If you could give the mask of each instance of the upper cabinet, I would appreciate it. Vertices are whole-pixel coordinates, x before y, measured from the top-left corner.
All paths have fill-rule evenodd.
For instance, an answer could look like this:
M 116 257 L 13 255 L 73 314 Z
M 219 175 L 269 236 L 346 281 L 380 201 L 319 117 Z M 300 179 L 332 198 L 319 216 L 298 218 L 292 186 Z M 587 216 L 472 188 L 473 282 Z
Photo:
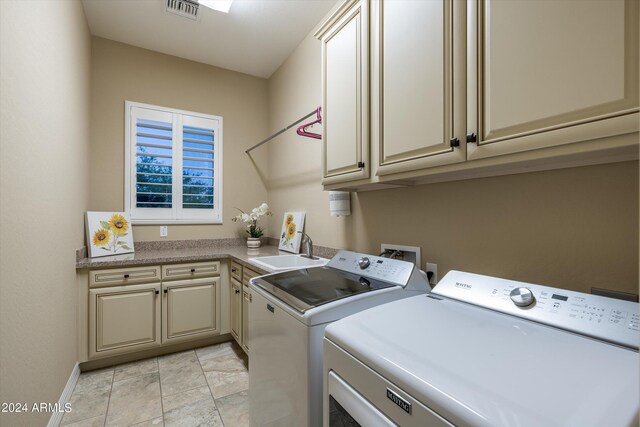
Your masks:
M 468 123 L 469 131 L 477 134 L 477 141 L 468 147 L 469 160 L 537 149 L 638 131 L 638 0 L 580 1 L 532 1 L 528 0 L 494 1 L 469 1 L 469 48 Z
M 465 161 L 466 145 L 459 143 L 465 132 L 464 111 L 466 107 L 465 94 L 453 88 L 465 82 L 464 3 L 446 0 L 417 1 L 413 0 L 371 1 L 371 15 L 372 77 L 371 82 L 372 146 L 377 148 L 376 176 Z
M 368 4 L 367 0 L 345 2 L 319 30 L 315 35 L 322 41 L 323 115 L 323 184 L 328 184 L 369 177 L 369 80 L 369 31 Z
M 467 178 L 626 160 L 638 159 L 639 87 L 638 0 L 581 1 L 479 0 L 350 0 L 341 4 L 316 34 L 322 41 L 324 189 L 352 190 Z

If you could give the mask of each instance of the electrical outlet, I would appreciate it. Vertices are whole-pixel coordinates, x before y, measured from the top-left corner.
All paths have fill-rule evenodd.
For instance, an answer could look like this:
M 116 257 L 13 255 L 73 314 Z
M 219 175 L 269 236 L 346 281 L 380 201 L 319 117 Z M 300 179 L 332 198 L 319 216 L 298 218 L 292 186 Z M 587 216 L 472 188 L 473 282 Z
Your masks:
M 430 280 L 430 284 L 432 285 L 436 285 L 438 281 L 438 279 L 437 264 L 433 263 L 428 263 L 427 261 L 426 266 L 426 272 L 433 272 L 433 274 Z
M 160 226 L 160 237 L 167 237 L 168 235 L 168 226 Z

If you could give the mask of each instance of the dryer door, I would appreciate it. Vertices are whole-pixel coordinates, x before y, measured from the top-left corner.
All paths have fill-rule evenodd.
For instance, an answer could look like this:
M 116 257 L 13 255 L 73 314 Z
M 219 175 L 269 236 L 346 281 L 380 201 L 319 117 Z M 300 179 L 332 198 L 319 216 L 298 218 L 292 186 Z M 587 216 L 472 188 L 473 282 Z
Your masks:
M 330 427 L 337 426 L 359 427 L 360 426 L 397 426 L 382 413 L 332 371 L 328 374 L 329 410 L 328 424 Z

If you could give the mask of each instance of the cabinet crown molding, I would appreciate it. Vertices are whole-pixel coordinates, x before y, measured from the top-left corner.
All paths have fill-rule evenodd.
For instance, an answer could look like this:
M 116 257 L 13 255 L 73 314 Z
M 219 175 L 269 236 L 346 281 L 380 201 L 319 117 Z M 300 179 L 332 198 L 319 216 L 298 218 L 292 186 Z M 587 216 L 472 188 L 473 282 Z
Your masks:
M 322 24 L 314 34 L 317 39 L 321 39 L 334 23 L 345 15 L 352 6 L 360 0 L 346 0 L 326 18 Z

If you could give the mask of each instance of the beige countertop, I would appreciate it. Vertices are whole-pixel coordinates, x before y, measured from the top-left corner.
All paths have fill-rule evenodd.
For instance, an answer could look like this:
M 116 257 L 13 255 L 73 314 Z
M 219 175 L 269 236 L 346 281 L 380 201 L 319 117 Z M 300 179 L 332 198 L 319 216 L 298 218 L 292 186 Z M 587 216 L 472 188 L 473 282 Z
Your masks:
M 93 258 L 79 257 L 76 263 L 76 269 L 90 269 L 139 266 L 144 265 L 190 262 L 230 259 L 238 262 L 262 273 L 271 272 L 266 269 L 251 262 L 249 258 L 265 256 L 282 255 L 291 255 L 287 252 L 279 251 L 276 245 L 264 245 L 257 249 L 248 249 L 241 239 L 221 239 L 215 240 L 178 241 L 170 242 L 136 242 L 135 253 Z M 336 251 L 329 248 L 318 247 L 321 256 L 331 258 Z

